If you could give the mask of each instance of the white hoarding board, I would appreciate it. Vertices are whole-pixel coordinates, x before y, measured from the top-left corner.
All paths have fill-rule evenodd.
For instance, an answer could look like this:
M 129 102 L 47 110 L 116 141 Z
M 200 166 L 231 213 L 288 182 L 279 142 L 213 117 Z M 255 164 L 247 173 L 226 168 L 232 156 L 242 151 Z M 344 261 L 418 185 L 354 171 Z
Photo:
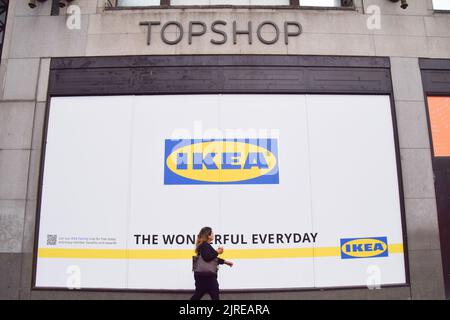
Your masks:
M 170 95 L 164 96 L 67 97 L 51 98 L 41 202 L 36 282 L 37 287 L 116 288 L 131 289 L 194 289 L 191 267 L 195 236 L 202 227 L 211 226 L 217 236 L 214 246 L 225 246 L 224 258 L 236 262 L 233 268 L 221 268 L 219 281 L 222 289 L 257 289 L 361 286 L 405 283 L 404 253 L 395 146 L 389 96 L 301 95 Z

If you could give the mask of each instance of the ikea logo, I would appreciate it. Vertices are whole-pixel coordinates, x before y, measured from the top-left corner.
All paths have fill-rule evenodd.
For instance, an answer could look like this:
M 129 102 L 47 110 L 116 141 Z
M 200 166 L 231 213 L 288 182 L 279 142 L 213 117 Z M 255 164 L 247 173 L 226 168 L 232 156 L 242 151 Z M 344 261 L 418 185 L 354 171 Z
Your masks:
M 341 248 L 341 258 L 344 259 L 369 258 L 388 257 L 388 246 L 387 237 L 376 237 L 374 238 L 360 238 L 342 239 L 340 240 Z
M 278 159 L 278 148 L 277 139 L 213 139 L 209 140 L 201 139 L 184 139 L 180 140 L 165 140 L 165 160 L 164 185 L 207 184 L 279 184 Z

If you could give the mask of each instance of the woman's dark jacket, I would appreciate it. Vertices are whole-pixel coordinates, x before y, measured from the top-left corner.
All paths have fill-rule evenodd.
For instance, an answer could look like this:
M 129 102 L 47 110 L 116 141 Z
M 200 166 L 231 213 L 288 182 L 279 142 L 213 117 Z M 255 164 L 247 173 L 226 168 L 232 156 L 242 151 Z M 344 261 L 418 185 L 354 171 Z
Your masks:
M 203 242 L 198 248 L 198 254 L 202 256 L 203 259 L 207 262 L 211 261 L 219 256 L 216 250 L 209 243 L 205 242 Z M 211 275 L 210 273 L 196 272 L 195 273 L 195 274 L 200 275 Z M 218 264 L 224 264 L 224 260 L 220 258 L 218 258 Z

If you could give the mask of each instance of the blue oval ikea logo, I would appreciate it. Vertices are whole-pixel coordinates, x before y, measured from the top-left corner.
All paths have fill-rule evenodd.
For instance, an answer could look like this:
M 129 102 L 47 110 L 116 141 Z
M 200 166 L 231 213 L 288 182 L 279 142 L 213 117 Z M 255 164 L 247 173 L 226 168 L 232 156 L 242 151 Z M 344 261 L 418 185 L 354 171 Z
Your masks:
M 341 258 L 344 259 L 369 258 L 388 257 L 388 246 L 387 237 L 375 237 L 373 238 L 359 238 L 341 239 Z
M 214 139 L 210 140 L 196 139 L 184 139 L 182 140 L 165 140 L 165 159 L 164 184 L 169 185 L 200 184 L 279 184 L 277 139 Z

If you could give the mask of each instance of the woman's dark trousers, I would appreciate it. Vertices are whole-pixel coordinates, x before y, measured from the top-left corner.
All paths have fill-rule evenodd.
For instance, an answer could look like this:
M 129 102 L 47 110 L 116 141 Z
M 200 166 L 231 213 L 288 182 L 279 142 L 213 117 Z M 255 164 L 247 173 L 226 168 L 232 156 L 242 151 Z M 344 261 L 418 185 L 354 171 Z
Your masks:
M 192 300 L 199 300 L 207 293 L 209 294 L 212 300 L 219 300 L 219 285 L 217 279 L 217 275 L 204 275 L 194 274 L 195 284 L 195 292 L 191 299 Z

